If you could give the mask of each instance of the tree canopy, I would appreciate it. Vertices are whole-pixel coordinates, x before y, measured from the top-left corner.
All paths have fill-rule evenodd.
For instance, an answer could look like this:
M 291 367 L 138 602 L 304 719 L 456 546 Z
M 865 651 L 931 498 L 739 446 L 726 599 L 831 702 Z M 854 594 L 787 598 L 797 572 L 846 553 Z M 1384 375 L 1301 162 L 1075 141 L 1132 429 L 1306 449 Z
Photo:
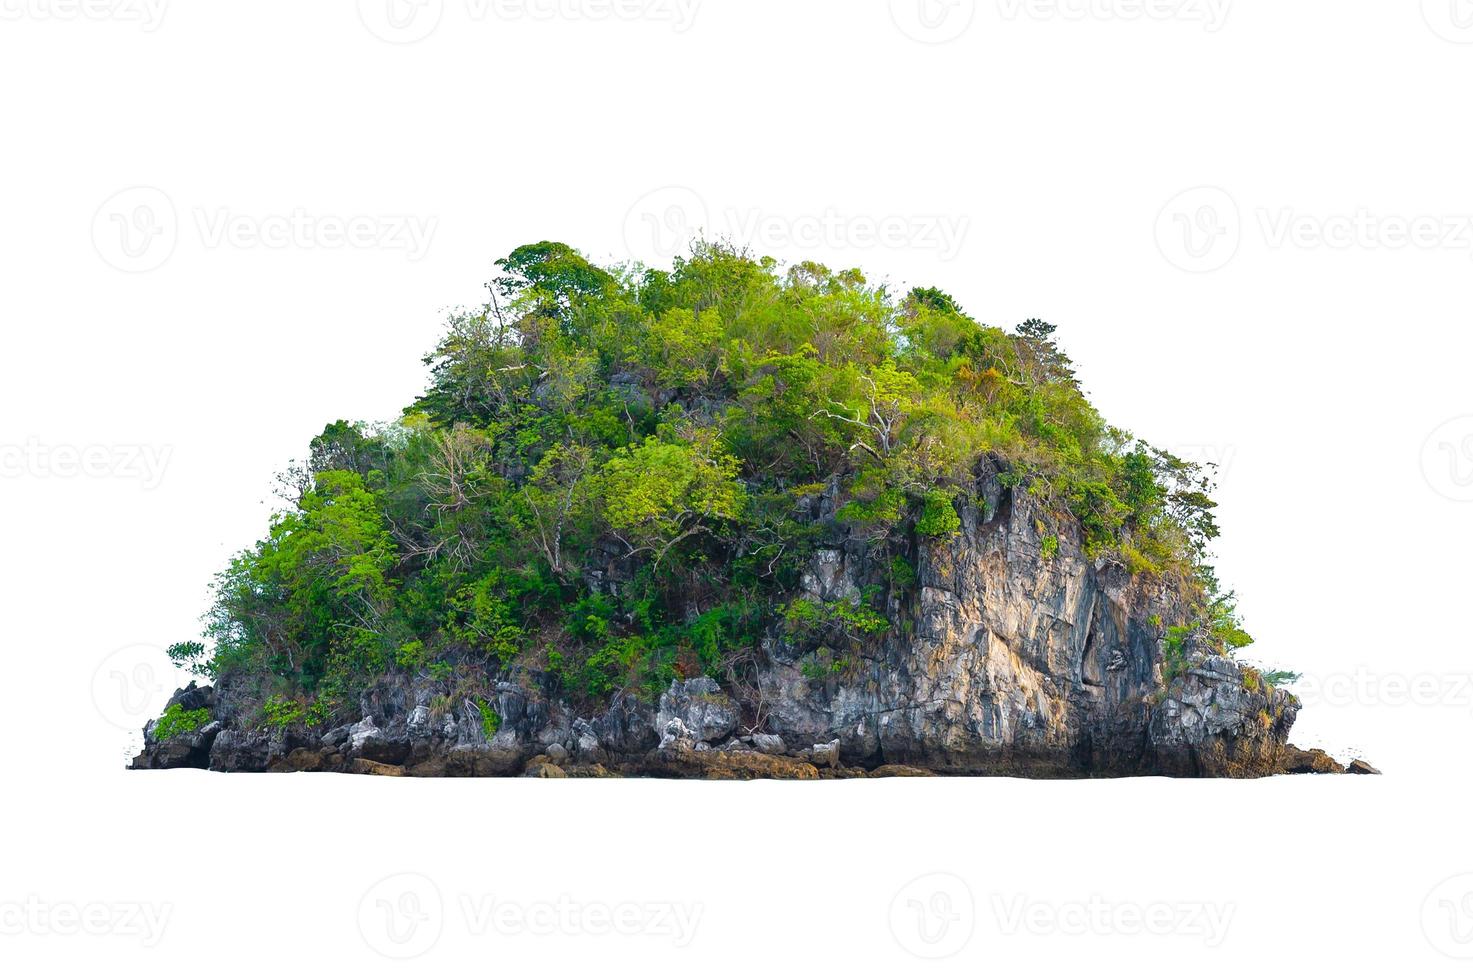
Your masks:
M 254 670 L 326 719 L 364 682 L 387 669 L 446 671 L 471 662 L 492 671 L 530 671 L 565 697 L 596 700 L 616 690 L 657 691 L 678 675 L 730 676 L 757 655 L 764 630 L 834 627 L 857 643 L 887 629 L 882 595 L 822 608 L 798 597 L 799 580 L 822 534 L 857 537 L 891 562 L 890 590 L 908 589 L 917 542 L 956 534 L 984 458 L 1000 469 L 1013 492 L 1031 494 L 1046 522 L 1078 522 L 1087 555 L 1139 575 L 1168 577 L 1223 626 L 1232 646 L 1246 640 L 1203 562 L 1216 529 L 1207 479 L 1197 467 L 1107 424 L 1086 399 L 1049 323 L 1032 319 L 1010 330 L 982 324 L 939 288 L 922 287 L 897 295 L 858 272 L 804 262 L 788 268 L 719 244 L 699 243 L 669 270 L 595 266 L 565 244 L 544 242 L 518 248 L 502 261 L 485 306 L 451 314 L 443 340 L 426 358 L 430 386 L 392 425 L 336 423 L 326 427 L 288 483 L 296 492 L 264 539 L 221 572 L 206 629 L 215 647 L 208 671 Z M 834 522 L 820 529 L 801 505 L 825 492 L 838 497 Z M 199 663 L 198 644 L 180 650 Z

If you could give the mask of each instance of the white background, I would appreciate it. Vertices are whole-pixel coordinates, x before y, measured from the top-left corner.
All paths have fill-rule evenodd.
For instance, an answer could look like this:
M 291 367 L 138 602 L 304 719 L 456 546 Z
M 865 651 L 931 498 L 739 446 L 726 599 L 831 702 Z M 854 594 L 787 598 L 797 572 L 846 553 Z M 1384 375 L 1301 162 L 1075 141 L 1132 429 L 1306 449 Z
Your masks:
M 0 0 L 0 268 L 4 673 L 0 961 L 11 976 L 518 975 L 1000 975 L 1014 972 L 1229 976 L 1341 971 L 1463 977 L 1473 946 L 1467 747 L 1473 704 L 1467 621 L 1473 482 L 1469 84 L 1473 77 L 1473 10 L 1466 1 L 915 0 L 578 3 L 192 2 Z M 1221 574 L 1240 594 L 1258 662 L 1305 672 L 1298 741 L 1373 760 L 1386 777 L 1229 782 L 940 780 L 809 785 L 436 781 L 124 772 L 124 756 L 173 685 L 156 667 L 161 646 L 196 635 L 210 576 L 265 529 L 272 476 L 333 418 L 388 420 L 417 393 L 446 307 L 479 301 L 492 261 L 524 241 L 563 239 L 598 261 L 667 260 L 669 249 L 699 229 L 781 257 L 860 267 L 896 286 L 939 284 L 984 322 L 1050 319 L 1105 415 L 1155 443 L 1221 466 Z M 629 902 L 646 931 L 598 934 L 598 912 Z M 650 907 L 700 912 L 693 933 L 674 934 Z M 492 902 L 533 915 L 536 928 L 476 916 Z M 1163 935 L 1131 927 L 1134 913 L 1161 916 Z M 559 901 L 593 919 L 543 916 Z M 89 935 L 68 914 L 96 915 Z

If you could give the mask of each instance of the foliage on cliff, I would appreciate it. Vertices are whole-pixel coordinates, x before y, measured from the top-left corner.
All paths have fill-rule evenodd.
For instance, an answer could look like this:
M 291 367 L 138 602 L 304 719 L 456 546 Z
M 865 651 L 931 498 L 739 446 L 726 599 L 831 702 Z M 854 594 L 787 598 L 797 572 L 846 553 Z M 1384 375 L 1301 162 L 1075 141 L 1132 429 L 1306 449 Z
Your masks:
M 980 324 L 937 288 L 917 288 L 898 298 L 860 274 L 804 263 L 786 269 L 722 246 L 702 244 L 670 270 L 595 267 L 565 245 L 547 242 L 521 247 L 501 262 L 487 306 L 451 315 L 445 337 L 428 357 L 430 387 L 397 422 L 380 428 L 335 422 L 311 443 L 310 457 L 288 474 L 290 506 L 275 517 L 265 538 L 221 572 L 206 629 L 215 649 L 206 671 L 245 670 L 271 676 L 280 693 L 310 701 L 322 718 L 366 679 L 392 667 L 435 672 L 470 663 L 495 671 L 533 670 L 563 697 L 598 699 L 620 689 L 656 690 L 681 675 L 735 676 L 756 656 L 765 629 L 806 630 L 859 642 L 889 628 L 884 593 L 859 602 L 822 604 L 797 599 L 798 578 L 824 529 L 802 515 L 815 495 L 836 493 L 838 532 L 866 540 L 892 571 L 884 591 L 904 593 L 919 540 L 955 535 L 981 459 L 995 460 L 1016 492 L 1031 494 L 1058 524 L 1043 530 L 1046 558 L 1058 550 L 1060 526 L 1076 521 L 1090 558 L 1120 563 L 1135 574 L 1163 576 L 1221 619 L 1203 549 L 1217 533 L 1206 481 L 1196 467 L 1106 424 L 1085 398 L 1049 324 L 1033 319 L 1009 331 Z

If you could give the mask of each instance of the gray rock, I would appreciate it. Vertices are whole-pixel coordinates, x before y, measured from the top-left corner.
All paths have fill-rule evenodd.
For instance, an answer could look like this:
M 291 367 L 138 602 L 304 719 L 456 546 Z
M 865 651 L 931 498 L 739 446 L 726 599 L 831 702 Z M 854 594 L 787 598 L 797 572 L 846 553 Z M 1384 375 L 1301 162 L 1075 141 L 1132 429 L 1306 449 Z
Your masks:
M 959 498 L 960 528 L 953 537 L 877 544 L 845 535 L 832 519 L 840 498 L 834 484 L 794 502 L 793 518 L 813 523 L 817 545 L 799 580 L 810 601 L 835 602 L 873 595 L 874 610 L 899 627 L 870 636 L 797 636 L 774 623 L 757 642 L 758 654 L 733 688 L 704 677 L 675 682 L 652 704 L 626 691 L 586 718 L 535 670 L 496 678 L 488 690 L 483 664 L 443 678 L 395 673 L 373 681 L 360 699 L 356 722 L 316 734 L 303 726 L 271 736 L 256 729 L 269 687 L 261 677 L 225 675 L 214 687 L 179 691 L 180 704 L 212 704 L 219 728 L 165 746 L 147 728 L 140 769 L 199 763 L 203 755 L 212 768 L 257 771 L 276 765 L 346 770 L 353 760 L 403 766 L 410 774 L 517 775 L 540 754 L 552 765 L 668 774 L 804 772 L 812 762 L 838 775 L 864 770 L 1057 776 L 1108 775 L 1243 776 L 1343 770 L 1334 760 L 1287 744 L 1300 704 L 1233 661 L 1187 643 L 1184 662 L 1167 671 L 1162 626 L 1190 621 L 1189 605 L 1170 585 L 1085 555 L 1080 530 L 1005 485 L 995 464 L 979 466 L 975 497 Z M 617 593 L 637 570 L 624 548 L 611 548 L 584 571 L 589 588 Z M 502 722 L 493 740 L 486 740 L 472 692 L 492 703 Z M 914 571 L 914 584 L 893 588 L 890 562 L 896 547 Z M 764 732 L 734 741 L 732 736 L 742 719 L 757 719 Z M 699 745 L 714 746 L 696 766 L 686 757 Z M 836 671 L 810 669 L 818 657 L 841 663 Z M 1043 535 L 1058 538 L 1044 558 Z M 432 713 L 429 704 L 454 705 Z
M 579 718 L 573 724 L 574 747 L 573 752 L 574 757 L 580 762 L 590 762 L 597 761 L 601 754 L 601 744 L 591 722 L 585 719 Z
M 689 729 L 681 718 L 675 717 L 666 721 L 662 728 L 662 736 L 657 750 L 663 753 L 694 750 L 694 740 Z
M 756 751 L 772 755 L 784 755 L 787 751 L 786 745 L 780 736 L 766 733 L 754 733 L 750 738 L 751 744 Z
M 209 768 L 217 771 L 240 772 L 264 772 L 270 759 L 269 737 L 262 733 L 225 728 L 215 739 L 209 755 Z
M 656 727 L 663 731 L 672 719 L 679 719 L 689 731 L 694 740 L 708 742 L 719 741 L 731 733 L 739 720 L 736 706 L 715 681 L 705 676 L 683 681 L 677 681 L 661 696 L 656 721 Z
M 360 751 L 364 743 L 381 735 L 381 731 L 374 723 L 372 715 L 363 718 L 360 722 L 351 725 L 348 732 L 348 748 L 355 752 Z

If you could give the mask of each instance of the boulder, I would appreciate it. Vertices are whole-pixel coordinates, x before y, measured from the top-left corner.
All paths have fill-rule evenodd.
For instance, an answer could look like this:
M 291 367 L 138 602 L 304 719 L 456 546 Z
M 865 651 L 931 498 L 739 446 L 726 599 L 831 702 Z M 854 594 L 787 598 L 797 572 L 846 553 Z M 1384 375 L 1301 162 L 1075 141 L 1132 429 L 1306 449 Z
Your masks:
M 755 750 L 770 755 L 784 755 L 787 751 L 786 745 L 781 737 L 777 735 L 762 733 L 754 733 L 750 738 L 750 743 Z
M 735 729 L 738 719 L 736 706 L 715 681 L 705 676 L 683 681 L 677 681 L 661 696 L 656 721 L 657 728 L 663 732 L 671 720 L 679 718 L 696 741 L 715 742 L 725 738 Z
M 361 758 L 351 760 L 348 770 L 352 774 L 401 777 L 407 773 L 403 767 L 381 763 Z
M 527 777 L 540 778 L 567 778 L 567 773 L 559 766 L 544 758 L 538 757 L 529 764 L 523 775 Z

